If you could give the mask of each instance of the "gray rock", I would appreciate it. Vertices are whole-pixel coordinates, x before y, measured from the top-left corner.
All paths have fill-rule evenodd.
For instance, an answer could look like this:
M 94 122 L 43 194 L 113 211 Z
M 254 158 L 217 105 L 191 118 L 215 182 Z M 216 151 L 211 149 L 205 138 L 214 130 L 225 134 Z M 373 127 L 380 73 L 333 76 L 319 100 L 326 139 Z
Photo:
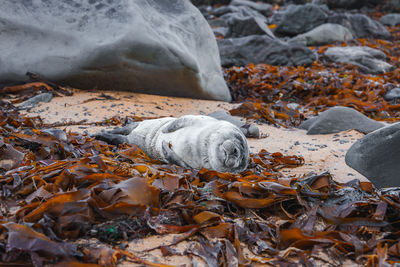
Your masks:
M 211 29 L 199 10 L 191 4 L 189 0 L 172 0 L 168 1 L 146 0 L 141 1 L 121 0 L 73 1 L 67 0 L 57 1 L 38 0 L 34 1 L 7 1 L 3 3 L 0 12 L 0 80 L 25 80 L 25 73 L 29 71 L 40 74 L 59 83 L 65 83 L 78 88 L 93 88 L 117 90 L 134 90 L 140 92 L 222 100 L 229 101 L 231 97 L 222 75 L 217 45 Z
M 229 28 L 227 27 L 216 27 L 218 28 L 213 28 L 213 32 L 215 36 L 219 36 L 220 35 L 226 37 L 224 36 L 228 35 L 229 31 Z
M 326 23 L 328 24 L 323 24 L 315 28 L 310 31 L 303 34 L 298 35 L 290 40 L 289 42 L 293 42 L 300 43 L 306 45 L 322 45 L 329 44 L 335 42 L 340 42 L 352 40 L 353 36 L 351 32 L 346 28 L 338 24 Z
M 358 9 L 364 7 L 374 7 L 382 2 L 381 0 L 323 0 L 322 2 L 327 5 L 331 8 L 335 8 L 354 9 Z
M 224 27 L 229 27 L 228 22 L 226 20 L 219 18 L 211 20 L 208 21 L 209 25 L 213 28 Z
M 394 88 L 392 89 L 384 95 L 384 99 L 388 101 L 396 100 L 400 98 L 400 88 Z
M 400 14 L 398 13 L 390 13 L 392 14 L 387 14 L 383 16 L 380 18 L 380 22 L 385 25 L 394 26 L 400 24 Z
M 242 16 L 256 16 L 261 18 L 265 18 L 265 16 L 261 14 L 261 13 L 247 6 L 239 6 L 229 5 L 227 6 L 222 6 L 215 9 L 211 10 L 211 14 L 215 16 L 220 17 L 226 14 L 233 13 L 238 13 Z
M 307 4 L 305 5 L 289 5 L 283 10 L 279 12 L 272 17 L 272 23 L 276 24 L 275 33 L 287 36 L 294 36 L 309 31 L 318 26 L 325 23 L 328 17 L 326 13 L 321 6 L 312 4 Z
M 230 5 L 235 6 L 247 6 L 257 11 L 266 16 L 268 16 L 272 15 L 273 9 L 272 10 L 272 5 L 266 3 L 254 2 L 247 0 L 232 0 L 230 4 Z
M 31 108 L 35 106 L 40 102 L 50 102 L 53 97 L 53 94 L 51 93 L 43 93 L 38 95 L 37 95 L 25 101 L 18 106 L 18 109 L 26 109 Z
M 384 61 L 386 59 L 386 55 L 382 51 L 365 46 L 366 47 L 331 47 L 327 49 L 324 55 L 331 60 L 336 62 L 347 63 L 357 66 L 365 73 L 378 74 L 384 73 L 393 69 L 393 66 L 388 63 Z
M 353 34 L 354 38 L 372 38 L 387 39 L 391 38 L 390 32 L 382 24 L 377 21 L 372 19 L 365 15 L 361 14 L 352 14 L 346 13 L 344 14 L 336 14 L 328 18 L 328 22 L 331 23 L 339 24 L 349 29 Z
M 392 12 L 400 12 L 400 0 L 385 0 L 385 3 L 383 7 L 384 10 Z
M 339 106 L 333 107 L 321 113 L 317 116 L 309 119 L 302 123 L 299 128 L 307 130 L 307 134 L 311 135 L 320 134 L 328 134 L 335 133 L 352 129 L 356 130 L 363 133 L 369 133 L 378 129 L 385 126 L 384 124 L 371 119 L 367 117 L 361 113 L 351 108 Z
M 212 5 L 225 5 L 229 4 L 231 0 L 191 0 L 191 1 L 195 6 Z
M 294 66 L 303 65 L 310 65 L 316 60 L 316 56 L 314 52 L 304 46 L 289 44 L 277 39 L 274 39 L 266 35 L 254 35 L 250 36 L 237 38 L 226 38 L 218 41 L 221 57 L 221 62 L 223 66 L 243 66 L 250 63 L 259 64 L 257 63 L 262 63 L 274 65 Z
M 375 131 L 365 136 L 352 145 L 348 151 L 345 158 L 347 165 L 364 175 L 367 178 L 378 188 L 391 187 L 400 187 L 400 181 L 400 123 L 395 123 Z
M 261 35 L 266 34 L 272 37 L 275 37 L 271 31 L 268 26 L 264 17 L 244 15 L 239 13 L 229 13 L 222 16 L 221 18 L 225 19 L 229 27 L 229 31 L 226 37 L 241 37 L 251 35 Z
M 243 133 L 246 137 L 253 138 L 259 138 L 260 136 L 259 128 L 253 124 L 248 124 L 239 120 L 232 116 L 227 112 L 222 110 L 218 111 L 216 111 L 207 115 L 214 118 L 215 118 L 219 120 L 224 120 L 229 122 L 233 124 L 239 128 Z

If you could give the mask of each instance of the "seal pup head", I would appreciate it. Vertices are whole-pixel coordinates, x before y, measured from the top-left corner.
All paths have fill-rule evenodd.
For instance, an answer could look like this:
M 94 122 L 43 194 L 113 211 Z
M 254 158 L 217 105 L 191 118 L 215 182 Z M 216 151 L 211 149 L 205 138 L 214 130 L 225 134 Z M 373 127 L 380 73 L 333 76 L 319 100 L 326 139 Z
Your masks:
M 209 163 L 214 170 L 221 172 L 225 172 L 238 173 L 243 172 L 247 168 L 249 160 L 249 151 L 247 142 L 246 138 L 242 132 L 235 126 L 229 123 L 223 123 L 212 135 L 212 142 L 209 143 Z

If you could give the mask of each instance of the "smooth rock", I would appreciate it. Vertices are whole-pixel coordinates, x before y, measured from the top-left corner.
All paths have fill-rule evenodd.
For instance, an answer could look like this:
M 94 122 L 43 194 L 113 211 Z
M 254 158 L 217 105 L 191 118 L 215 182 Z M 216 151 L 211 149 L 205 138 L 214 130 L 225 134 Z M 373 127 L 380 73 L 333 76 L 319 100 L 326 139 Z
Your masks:
M 53 97 L 53 94 L 51 93 L 44 93 L 37 95 L 25 101 L 18 106 L 18 109 L 26 109 L 31 108 L 35 106 L 39 103 L 42 102 L 46 102 L 44 103 L 50 102 Z
M 218 28 L 213 28 L 213 32 L 215 36 L 221 36 L 226 37 L 224 36 L 228 35 L 229 31 L 229 28 L 227 27 L 216 27 Z
M 363 14 L 352 14 L 347 13 L 343 14 L 337 14 L 329 17 L 327 22 L 332 23 L 339 24 L 349 29 L 353 34 L 355 38 L 371 38 L 386 39 L 390 39 L 391 35 L 389 31 L 378 21 L 374 20 Z
M 364 7 L 374 7 L 382 2 L 381 0 L 322 0 L 323 3 L 328 5 L 330 9 L 331 8 L 335 8 L 352 9 L 358 9 Z
M 398 13 L 390 13 L 392 14 L 387 14 L 383 16 L 380 18 L 380 22 L 385 25 L 394 26 L 399 25 L 400 23 L 400 14 Z
M 230 5 L 235 6 L 247 6 L 257 11 L 266 16 L 270 16 L 272 13 L 273 12 L 272 5 L 265 3 L 258 2 L 254 2 L 247 0 L 232 0 L 230 4 Z
M 383 8 L 384 10 L 392 12 L 400 12 L 400 0 L 385 0 L 385 2 Z
M 222 16 L 221 18 L 226 20 L 226 21 L 229 26 L 229 31 L 225 37 L 240 37 L 252 35 L 261 35 L 265 34 L 274 37 L 273 33 L 271 31 L 268 26 L 265 18 L 264 17 L 244 15 L 237 12 L 238 13 L 229 13 Z
M 220 17 L 226 14 L 233 13 L 240 13 L 240 15 L 245 16 L 256 16 L 261 18 L 265 18 L 266 17 L 259 12 L 247 6 L 240 6 L 228 5 L 226 6 L 222 6 L 211 10 L 210 12 L 213 16 Z
M 330 44 L 336 42 L 340 42 L 352 40 L 353 36 L 351 32 L 346 28 L 338 24 L 326 23 L 328 24 L 323 24 L 315 28 L 310 31 L 303 34 L 298 35 L 290 40 L 289 42 L 294 42 L 309 46 Z
M 276 14 L 271 18 L 273 24 L 276 24 L 275 33 L 282 35 L 289 36 L 294 36 L 311 30 L 320 25 L 325 23 L 328 17 L 326 13 L 321 6 L 312 4 L 307 4 L 303 5 L 289 5 L 284 9 Z
M 7 1 L 3 3 L 0 12 L 0 80 L 24 80 L 26 71 L 37 73 L 57 82 L 85 89 L 95 88 L 114 90 L 125 90 L 159 94 L 230 101 L 231 97 L 222 75 L 217 45 L 211 29 L 199 10 L 191 4 L 189 0 L 175 0 L 165 1 L 147 0 L 139 1 L 123 0 L 71 1 L 67 0 L 57 1 L 35 0 L 37 1 Z
M 365 134 L 376 130 L 384 126 L 384 124 L 371 119 L 359 112 L 354 109 L 346 107 L 339 106 L 333 107 L 321 113 L 317 116 L 309 119 L 303 122 L 299 127 L 301 129 L 305 129 L 309 135 L 338 133 L 339 132 L 348 130 L 353 129 Z
M 363 47 L 358 46 L 356 47 L 351 47 L 331 47 L 327 49 L 324 55 L 331 60 L 336 62 L 347 63 L 357 66 L 365 73 L 378 74 L 384 73 L 393 69 L 393 66 L 388 63 L 384 61 L 386 59 L 386 55 L 382 51 L 365 46 Z
M 396 100 L 400 98 L 400 88 L 396 88 L 398 87 L 394 88 L 389 91 L 384 95 L 384 99 L 388 101 Z
M 221 57 L 221 62 L 224 67 L 235 66 L 243 66 L 250 63 L 259 64 L 257 63 L 262 63 L 274 65 L 294 66 L 303 65 L 310 65 L 316 60 L 316 56 L 314 52 L 304 46 L 289 44 L 277 39 L 272 38 L 266 35 L 254 35 L 238 38 L 226 38 L 218 41 Z
M 362 174 L 372 182 L 377 188 L 392 187 L 400 187 L 400 122 L 391 125 L 384 127 L 369 134 L 358 140 L 348 151 L 345 158 L 346 164 L 357 171 Z
M 219 110 L 208 114 L 208 116 L 221 120 L 227 121 L 233 124 L 239 128 L 243 133 L 246 137 L 253 138 L 258 138 L 260 137 L 260 133 L 258 128 L 256 125 L 243 122 L 240 120 L 232 116 L 227 112 L 222 110 Z
M 230 3 L 232 1 L 230 0 L 191 0 L 192 3 L 196 6 L 213 5 L 226 5 Z

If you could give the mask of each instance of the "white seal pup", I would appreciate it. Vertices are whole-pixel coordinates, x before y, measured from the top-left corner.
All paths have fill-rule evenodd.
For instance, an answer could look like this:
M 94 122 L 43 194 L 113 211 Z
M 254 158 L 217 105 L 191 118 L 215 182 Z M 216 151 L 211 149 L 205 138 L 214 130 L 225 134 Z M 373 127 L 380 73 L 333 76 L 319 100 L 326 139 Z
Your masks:
M 213 118 L 208 116 L 194 115 L 188 115 L 178 118 L 167 117 L 159 119 L 147 120 L 115 130 L 108 137 L 109 140 L 117 138 L 124 138 L 129 143 L 139 146 L 149 157 L 163 161 L 163 162 L 176 164 L 186 168 L 204 168 L 221 172 L 225 172 L 238 173 L 243 171 L 247 168 L 249 160 L 249 151 L 246 138 L 240 129 L 231 123 Z M 122 137 L 121 134 L 127 135 Z

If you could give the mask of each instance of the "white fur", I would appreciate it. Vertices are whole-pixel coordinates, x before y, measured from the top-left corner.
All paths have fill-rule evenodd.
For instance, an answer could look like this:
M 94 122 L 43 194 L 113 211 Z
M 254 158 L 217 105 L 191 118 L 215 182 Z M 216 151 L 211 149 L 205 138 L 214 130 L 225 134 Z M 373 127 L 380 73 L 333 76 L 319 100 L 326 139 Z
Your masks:
M 196 168 L 198 169 L 203 168 L 224 172 L 240 172 L 245 170 L 248 163 L 249 155 L 247 141 L 242 132 L 234 125 L 226 121 L 218 120 L 208 116 L 194 115 L 188 115 L 177 118 L 172 117 L 142 121 L 127 137 L 129 143 L 136 144 L 150 157 L 166 162 L 168 162 L 168 157 L 164 154 L 163 147 L 163 142 L 167 143 L 169 148 L 184 162 L 184 167 Z M 233 166 L 226 166 L 227 153 L 225 147 L 237 146 L 238 151 L 235 155 L 239 154 L 238 159 L 230 157 L 230 161 Z M 178 120 L 180 127 L 173 131 L 166 132 L 169 127 Z M 223 146 L 220 146 L 228 140 L 232 140 Z

